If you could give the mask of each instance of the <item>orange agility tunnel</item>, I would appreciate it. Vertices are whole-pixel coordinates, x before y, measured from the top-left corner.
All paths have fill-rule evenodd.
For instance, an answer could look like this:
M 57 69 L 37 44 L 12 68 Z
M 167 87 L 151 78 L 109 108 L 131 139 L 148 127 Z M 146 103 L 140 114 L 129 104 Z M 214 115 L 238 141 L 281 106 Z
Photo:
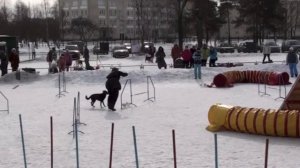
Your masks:
M 262 83 L 270 85 L 279 85 L 290 84 L 289 79 L 289 74 L 286 72 L 279 72 L 259 71 L 252 71 L 248 70 L 246 71 L 229 71 L 222 73 L 218 74 L 214 77 L 213 82 L 211 86 L 215 85 L 217 87 L 232 87 L 234 83 Z
M 206 129 L 213 132 L 216 132 L 224 129 L 239 132 L 256 134 L 273 136 L 292 137 L 300 137 L 300 129 L 299 119 L 300 115 L 298 110 L 283 110 L 267 109 L 267 110 L 259 108 L 248 108 L 236 106 L 232 106 L 220 104 L 216 104 L 211 106 L 208 113 L 208 118 L 210 125 Z

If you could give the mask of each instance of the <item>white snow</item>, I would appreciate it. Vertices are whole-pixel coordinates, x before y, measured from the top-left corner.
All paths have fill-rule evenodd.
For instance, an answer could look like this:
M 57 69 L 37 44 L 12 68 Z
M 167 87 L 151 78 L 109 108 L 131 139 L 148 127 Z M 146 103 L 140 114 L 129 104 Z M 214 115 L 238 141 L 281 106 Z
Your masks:
M 216 74 L 231 70 L 257 70 L 290 72 L 284 62 L 287 53 L 271 54 L 272 61 L 279 61 L 272 64 L 260 64 L 256 65 L 252 62 L 262 62 L 262 53 L 235 53 L 233 54 L 219 54 L 219 62 L 251 62 L 239 67 L 230 68 L 220 67 L 202 67 L 203 81 L 193 79 L 193 69 L 177 69 L 171 68 L 159 70 L 155 64 L 145 63 L 144 56 L 132 56 L 122 59 L 114 59 L 109 55 L 100 57 L 101 63 L 99 70 L 89 71 L 76 71 L 66 72 L 66 89 L 68 93 L 63 92 L 64 96 L 58 97 L 58 74 L 48 74 L 46 69 L 37 69 L 38 74 L 30 74 L 22 72 L 20 81 L 15 79 L 15 73 L 10 72 L 5 76 L 0 78 L 0 91 L 9 99 L 9 114 L 4 111 L 0 111 L 0 168 L 19 168 L 24 166 L 19 119 L 19 113 L 22 117 L 28 167 L 37 168 L 50 167 L 50 116 L 53 116 L 54 132 L 54 168 L 72 168 L 76 166 L 75 138 L 67 132 L 72 131 L 73 104 L 75 98 L 80 91 L 80 121 L 87 124 L 86 126 L 80 125 L 79 130 L 85 133 L 79 133 L 79 147 L 80 167 L 89 168 L 99 168 L 108 167 L 109 163 L 111 131 L 112 122 L 114 125 L 114 134 L 112 167 L 121 168 L 135 167 L 135 159 L 132 126 L 135 126 L 139 161 L 140 168 L 161 168 L 174 167 L 173 159 L 172 130 L 174 129 L 176 133 L 177 166 L 183 168 L 215 167 L 214 134 L 205 129 L 208 124 L 207 115 L 210 106 L 217 103 L 247 107 L 267 108 L 278 109 L 284 99 L 275 100 L 279 95 L 278 86 L 267 86 L 267 91 L 271 96 L 262 96 L 258 94 L 258 84 L 236 84 L 231 88 L 209 88 L 201 86 L 201 82 L 210 84 Z M 271 137 L 227 131 L 217 132 L 218 138 L 219 166 L 229 168 L 245 167 L 254 168 L 263 167 L 265 155 L 265 139 L 270 138 L 268 166 L 274 168 L 293 168 L 300 167 L 300 161 L 298 157 L 300 146 L 300 141 L 295 138 Z M 146 77 L 150 75 L 155 85 L 156 101 L 143 101 L 147 98 L 147 94 L 133 95 L 133 102 L 136 106 L 131 105 L 121 110 L 120 95 L 116 105 L 117 112 L 108 111 L 107 108 L 100 109 L 99 101 L 95 103 L 96 107 L 92 108 L 89 101 L 85 100 L 85 95 L 102 92 L 105 88 L 106 77 L 112 64 L 122 66 L 119 70 L 130 73 L 128 77 L 121 78 L 122 88 L 128 78 L 132 80 L 132 92 L 135 94 L 147 91 Z M 38 48 L 37 53 L 38 60 L 21 63 L 20 67 L 47 68 L 45 58 L 46 48 Z M 166 62 L 171 65 L 170 51 L 172 44 L 162 44 L 167 55 Z M 123 101 L 130 102 L 129 85 L 124 90 Z M 4 98 L 0 96 L 0 109 L 6 109 L 6 103 Z M 91 65 L 96 66 L 96 56 L 92 56 Z M 140 64 L 151 65 L 140 69 Z M 292 86 L 287 84 L 286 88 L 288 92 Z M 150 87 L 151 97 L 154 88 Z M 289 80 L 294 83 L 295 77 Z

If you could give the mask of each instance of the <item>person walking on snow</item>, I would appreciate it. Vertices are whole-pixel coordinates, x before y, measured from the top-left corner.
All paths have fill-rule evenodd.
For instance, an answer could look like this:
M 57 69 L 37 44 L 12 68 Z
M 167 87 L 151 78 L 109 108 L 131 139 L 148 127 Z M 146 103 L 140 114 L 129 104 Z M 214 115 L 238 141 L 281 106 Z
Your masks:
M 271 49 L 270 46 L 264 45 L 263 48 L 263 56 L 264 54 L 262 63 L 268 63 L 266 62 L 265 62 L 266 56 L 268 58 L 268 62 L 273 62 L 272 61 L 270 58 Z
M 200 48 L 196 48 L 198 49 L 194 52 L 193 56 L 194 62 L 194 79 L 201 79 L 201 64 L 202 64 L 201 60 L 202 60 L 201 54 L 201 50 Z
M 167 65 L 164 58 L 165 58 L 166 55 L 162 46 L 161 45 L 158 49 L 158 50 L 155 55 L 156 57 L 156 61 L 159 69 L 161 69 L 163 66 L 166 70 L 167 69 Z
M 296 77 L 298 76 L 298 72 L 297 68 L 298 60 L 299 60 L 298 56 L 295 52 L 292 46 L 291 48 L 290 46 L 289 51 L 286 58 L 286 64 L 289 65 L 290 73 L 291 77 Z
M 119 81 L 121 76 L 123 77 L 128 76 L 128 73 L 121 72 L 118 68 L 114 67 L 111 72 L 106 78 L 107 78 L 106 84 L 105 84 L 108 91 L 108 108 L 113 111 L 117 111 L 116 110 L 114 107 L 116 102 L 118 98 L 119 92 L 120 89 L 121 91 L 121 86 L 120 81 Z

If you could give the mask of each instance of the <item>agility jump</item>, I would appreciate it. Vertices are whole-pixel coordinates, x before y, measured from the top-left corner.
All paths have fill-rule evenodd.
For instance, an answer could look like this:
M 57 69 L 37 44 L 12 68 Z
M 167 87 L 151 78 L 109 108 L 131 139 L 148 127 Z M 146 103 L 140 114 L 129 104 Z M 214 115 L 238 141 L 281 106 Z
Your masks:
M 132 84 L 131 79 L 127 79 L 124 85 L 123 89 L 121 93 L 121 109 L 123 109 L 126 105 L 127 104 L 123 103 L 123 95 L 124 91 L 127 87 L 128 84 L 130 91 L 129 89 L 130 93 L 130 103 L 128 104 L 131 104 L 135 106 L 136 106 L 133 102 L 133 96 L 139 96 L 137 95 L 147 94 L 147 99 L 144 101 L 154 101 L 156 99 L 155 88 L 154 84 L 152 80 L 151 76 L 147 76 L 147 91 L 145 92 L 141 92 L 133 94 L 132 88 Z M 153 89 L 153 92 L 151 96 L 150 94 L 150 83 Z

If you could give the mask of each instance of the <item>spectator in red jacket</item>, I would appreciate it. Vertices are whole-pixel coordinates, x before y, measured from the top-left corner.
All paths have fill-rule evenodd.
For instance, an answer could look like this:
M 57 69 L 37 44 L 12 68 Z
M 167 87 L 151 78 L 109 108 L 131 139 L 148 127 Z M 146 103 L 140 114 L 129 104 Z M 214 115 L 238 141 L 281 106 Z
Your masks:
M 189 46 L 185 46 L 185 50 L 182 52 L 182 56 L 185 66 L 185 68 L 190 68 L 191 61 L 192 59 L 192 55 L 189 48 L 187 47 Z
M 14 48 L 10 51 L 12 51 L 9 57 L 9 61 L 11 65 L 12 69 L 12 71 L 16 71 L 18 70 L 20 59 L 19 61 L 19 56 L 16 49 Z
M 173 59 L 173 66 L 175 64 L 175 60 L 181 57 L 181 50 L 178 45 L 179 44 L 174 44 L 174 45 L 171 51 L 171 55 Z

